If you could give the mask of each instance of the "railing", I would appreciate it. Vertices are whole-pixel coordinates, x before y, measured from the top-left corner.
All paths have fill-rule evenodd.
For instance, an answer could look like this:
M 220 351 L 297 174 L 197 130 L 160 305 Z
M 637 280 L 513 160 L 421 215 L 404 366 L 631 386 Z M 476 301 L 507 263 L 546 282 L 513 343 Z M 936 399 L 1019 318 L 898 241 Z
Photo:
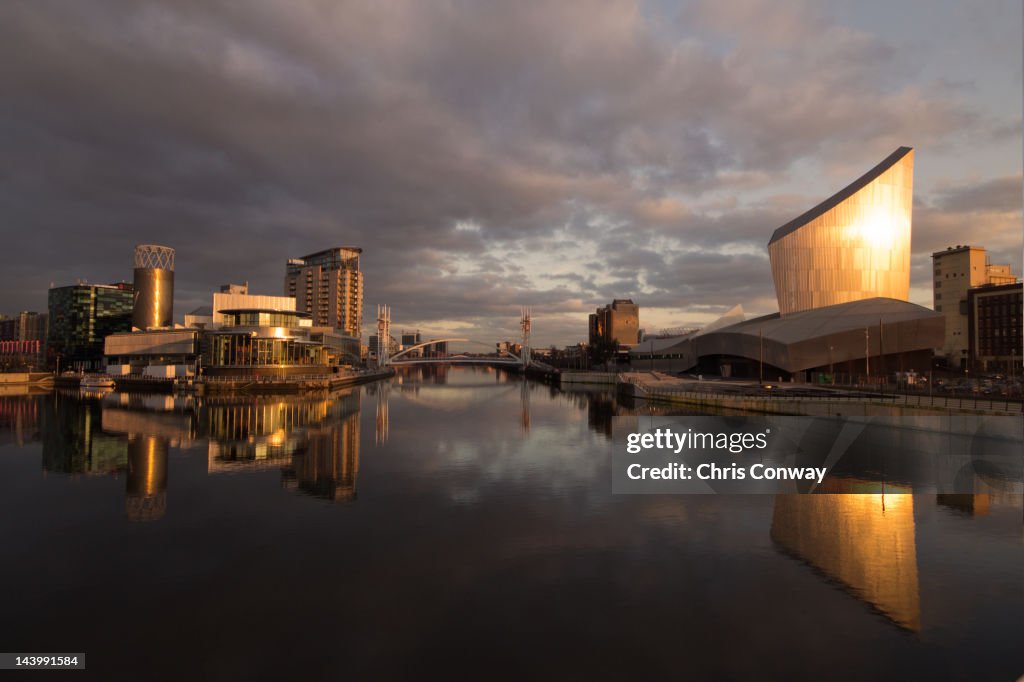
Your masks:
M 891 406 L 920 407 L 950 409 L 973 409 L 973 410 L 1024 414 L 1024 402 L 1018 400 L 972 397 L 952 397 L 918 394 L 870 393 L 864 392 L 853 394 L 836 393 L 832 394 L 808 393 L 800 395 L 783 395 L 745 392 L 701 391 L 678 389 L 652 388 L 638 378 L 620 375 L 620 381 L 634 385 L 644 391 L 648 397 L 680 397 L 697 400 L 714 400 L 727 398 L 769 401 L 775 403 L 789 403 L 804 402 L 809 400 L 825 403 L 881 403 Z

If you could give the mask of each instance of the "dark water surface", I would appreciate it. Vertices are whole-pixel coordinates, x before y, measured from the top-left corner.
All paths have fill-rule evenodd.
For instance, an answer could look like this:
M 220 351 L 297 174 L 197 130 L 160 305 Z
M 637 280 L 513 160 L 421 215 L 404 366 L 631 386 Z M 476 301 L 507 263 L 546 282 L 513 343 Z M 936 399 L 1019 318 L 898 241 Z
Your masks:
M 0 651 L 87 652 L 87 672 L 61 674 L 81 679 L 612 679 L 913 679 L 1014 680 L 1024 672 L 1024 499 L 1019 488 L 973 495 L 631 496 L 610 494 L 611 415 L 629 412 L 600 392 L 565 393 L 484 368 L 424 370 L 328 397 L 208 399 L 66 393 L 0 398 L 0 575 L 4 589 Z

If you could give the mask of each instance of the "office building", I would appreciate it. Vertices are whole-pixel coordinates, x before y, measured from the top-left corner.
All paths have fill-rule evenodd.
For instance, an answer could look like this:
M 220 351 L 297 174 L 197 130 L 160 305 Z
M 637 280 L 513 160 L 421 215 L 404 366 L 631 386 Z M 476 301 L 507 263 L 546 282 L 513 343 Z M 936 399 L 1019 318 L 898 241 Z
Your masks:
M 48 293 L 49 326 L 48 353 L 62 368 L 91 370 L 99 367 L 102 359 L 104 340 L 108 334 L 131 331 L 134 302 L 132 285 L 127 283 L 100 285 L 80 283 L 70 286 L 51 288 Z
M 598 309 L 589 316 L 589 341 L 592 346 L 615 343 L 619 349 L 630 349 L 639 342 L 639 305 L 628 299 L 614 299 L 612 303 Z
M 141 330 L 157 327 L 168 327 L 172 324 L 174 293 L 174 266 L 175 250 L 169 247 L 150 244 L 137 245 L 134 254 L 134 293 L 132 326 Z
M 783 316 L 796 312 L 875 297 L 908 300 L 910 273 L 910 248 L 914 153 L 910 147 L 901 147 L 880 163 L 841 191 L 774 231 L 768 245 L 769 258 L 780 312 Z
M 296 309 L 307 314 L 317 327 L 332 327 L 349 336 L 359 339 L 361 334 L 363 295 L 363 282 L 360 270 L 360 256 L 362 249 L 355 247 L 337 247 L 287 261 L 284 294 L 296 298 Z
M 400 350 L 404 350 L 420 344 L 421 342 L 421 336 L 418 330 L 414 332 L 408 332 L 402 331 L 400 335 L 401 342 L 401 346 Z M 423 356 L 423 349 L 417 349 L 409 352 L 403 357 L 412 358 L 417 358 Z
M 1023 284 L 1018 282 L 1013 284 L 990 285 L 968 289 L 967 294 L 967 317 L 968 367 L 974 371 L 989 372 L 1000 371 L 1020 376 L 1024 358 L 1022 346 L 1022 311 L 1024 307 Z
M 968 364 L 969 347 L 968 322 L 968 290 L 987 285 L 1003 285 L 1017 282 L 1008 264 L 990 264 L 984 246 L 957 245 L 933 253 L 933 294 L 934 310 L 942 313 L 946 320 L 944 342 L 936 352 L 945 359 L 948 365 L 957 368 L 966 368 Z

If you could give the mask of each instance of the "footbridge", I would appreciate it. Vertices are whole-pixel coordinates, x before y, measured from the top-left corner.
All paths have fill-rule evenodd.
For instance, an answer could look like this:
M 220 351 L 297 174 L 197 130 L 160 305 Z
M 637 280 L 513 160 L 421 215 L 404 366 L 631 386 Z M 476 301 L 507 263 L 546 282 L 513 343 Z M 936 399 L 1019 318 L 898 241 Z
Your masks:
M 382 365 L 396 366 L 434 364 L 448 364 L 502 366 L 523 368 L 525 364 L 521 356 L 508 352 L 492 355 L 472 355 L 464 353 L 425 356 L 421 356 L 414 353 L 419 350 L 445 343 L 472 343 L 491 348 L 495 346 L 464 338 L 436 338 L 405 348 L 384 358 Z
M 435 338 L 392 352 L 391 321 L 390 306 L 379 304 L 377 320 L 377 342 L 376 353 L 379 366 L 393 366 L 435 364 L 469 364 L 512 367 L 524 369 L 531 365 L 530 346 L 531 316 L 528 308 L 522 308 L 520 324 L 522 335 L 521 351 L 517 354 L 509 351 L 495 352 L 496 344 L 489 344 L 464 338 Z M 465 353 L 424 355 L 416 352 L 431 347 L 437 347 L 443 343 L 445 348 L 449 343 L 468 343 L 487 347 L 490 352 L 477 354 Z

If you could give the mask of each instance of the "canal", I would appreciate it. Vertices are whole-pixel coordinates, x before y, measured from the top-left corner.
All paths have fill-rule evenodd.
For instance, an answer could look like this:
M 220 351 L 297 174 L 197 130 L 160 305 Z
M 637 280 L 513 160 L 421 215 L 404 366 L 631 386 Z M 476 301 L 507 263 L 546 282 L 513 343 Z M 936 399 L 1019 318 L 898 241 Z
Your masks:
M 66 393 L 0 397 L 0 577 L 5 588 L 2 649 L 13 652 L 85 652 L 90 679 L 483 679 L 1016 679 L 1024 670 L 1020 644 L 1024 613 L 1024 497 L 1019 486 L 970 495 L 617 495 L 611 493 L 612 417 L 636 412 L 602 391 L 563 392 L 492 368 L 406 369 L 393 379 L 326 396 L 193 397 Z

